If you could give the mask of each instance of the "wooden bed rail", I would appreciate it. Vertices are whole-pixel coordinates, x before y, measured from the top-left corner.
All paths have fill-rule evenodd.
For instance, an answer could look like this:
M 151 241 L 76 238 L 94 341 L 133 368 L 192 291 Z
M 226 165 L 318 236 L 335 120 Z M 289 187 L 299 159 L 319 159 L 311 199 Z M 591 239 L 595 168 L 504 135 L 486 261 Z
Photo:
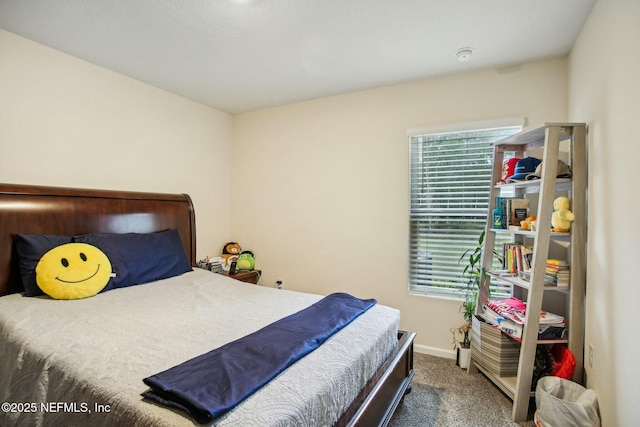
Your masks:
M 361 426 L 365 427 L 380 426 L 387 426 L 393 414 L 405 395 L 410 392 L 411 382 L 414 376 L 413 365 L 413 342 L 416 336 L 414 332 L 398 331 L 398 344 L 392 353 L 365 386 L 351 406 L 336 424 L 336 426 Z

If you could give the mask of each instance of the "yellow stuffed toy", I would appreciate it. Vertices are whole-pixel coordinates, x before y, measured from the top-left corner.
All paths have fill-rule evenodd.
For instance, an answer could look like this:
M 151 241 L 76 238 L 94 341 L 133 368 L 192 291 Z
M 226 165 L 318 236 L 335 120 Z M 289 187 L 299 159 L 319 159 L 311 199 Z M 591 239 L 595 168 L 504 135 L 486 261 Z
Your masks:
M 554 210 L 552 214 L 551 222 L 552 224 L 552 231 L 557 232 L 568 232 L 571 226 L 571 222 L 576 218 L 570 209 L 570 200 L 566 197 L 559 197 L 554 200 L 553 206 Z

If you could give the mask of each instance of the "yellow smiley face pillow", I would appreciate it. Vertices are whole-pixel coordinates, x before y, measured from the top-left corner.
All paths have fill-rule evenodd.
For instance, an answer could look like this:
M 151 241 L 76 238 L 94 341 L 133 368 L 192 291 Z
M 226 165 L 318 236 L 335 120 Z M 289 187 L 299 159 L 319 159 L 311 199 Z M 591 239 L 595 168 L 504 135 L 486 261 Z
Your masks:
M 111 276 L 112 268 L 110 261 L 104 253 L 95 246 L 83 243 L 68 243 L 56 247 L 45 253 L 39 261 L 35 269 L 37 285 L 48 295 L 55 299 L 79 299 L 88 297 L 98 294 L 107 284 Z

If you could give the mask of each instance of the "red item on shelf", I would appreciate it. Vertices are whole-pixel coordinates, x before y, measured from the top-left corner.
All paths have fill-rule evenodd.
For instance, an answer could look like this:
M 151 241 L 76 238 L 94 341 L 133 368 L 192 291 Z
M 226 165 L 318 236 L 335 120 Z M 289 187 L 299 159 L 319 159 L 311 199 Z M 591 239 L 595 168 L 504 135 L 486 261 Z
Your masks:
M 576 363 L 574 356 L 570 350 L 565 345 L 559 344 L 554 344 L 551 349 L 555 362 L 549 374 L 550 375 L 570 380 L 572 379 Z

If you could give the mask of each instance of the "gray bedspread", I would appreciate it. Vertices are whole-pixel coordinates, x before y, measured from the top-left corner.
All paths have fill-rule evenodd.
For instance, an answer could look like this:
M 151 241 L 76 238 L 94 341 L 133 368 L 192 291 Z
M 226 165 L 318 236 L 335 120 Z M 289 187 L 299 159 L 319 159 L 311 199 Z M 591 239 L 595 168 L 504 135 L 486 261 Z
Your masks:
M 196 269 L 181 276 L 148 284 L 115 290 L 82 300 L 57 301 L 47 298 L 27 298 L 17 294 L 0 298 L 0 403 L 6 402 L 0 414 L 0 426 L 7 427 L 15 425 L 34 426 L 167 426 L 194 425 L 193 421 L 184 415 L 146 401 L 140 394 L 147 389 L 142 379 L 253 332 L 268 324 L 317 302 L 322 296 L 269 288 L 244 283 L 202 270 Z M 329 426 L 335 422 L 397 343 L 399 311 L 377 304 L 315 351 L 296 363 L 221 419 L 216 420 L 216 426 Z

